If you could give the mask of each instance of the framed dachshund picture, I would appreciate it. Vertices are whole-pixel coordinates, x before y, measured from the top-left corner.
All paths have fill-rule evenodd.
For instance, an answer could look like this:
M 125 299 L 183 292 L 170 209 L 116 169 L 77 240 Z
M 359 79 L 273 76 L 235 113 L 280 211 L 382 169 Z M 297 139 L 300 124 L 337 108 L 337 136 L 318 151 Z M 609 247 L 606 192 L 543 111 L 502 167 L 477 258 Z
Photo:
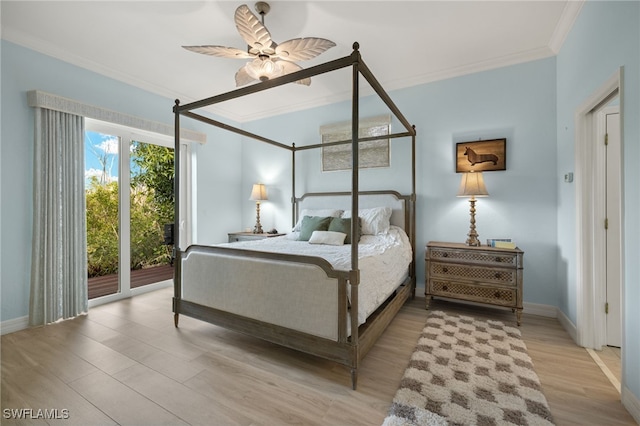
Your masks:
M 483 141 L 461 142 L 456 144 L 456 172 L 459 173 L 474 171 L 493 171 L 506 170 L 506 138 L 496 139 Z

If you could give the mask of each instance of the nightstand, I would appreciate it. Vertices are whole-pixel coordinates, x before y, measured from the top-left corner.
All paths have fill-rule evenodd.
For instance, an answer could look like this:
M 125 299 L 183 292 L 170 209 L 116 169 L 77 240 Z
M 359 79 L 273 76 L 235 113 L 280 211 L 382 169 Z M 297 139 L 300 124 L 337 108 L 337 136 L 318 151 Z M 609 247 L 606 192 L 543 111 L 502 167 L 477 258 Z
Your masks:
M 262 233 L 258 234 L 250 232 L 233 232 L 228 234 L 228 241 L 229 243 L 241 241 L 261 240 L 267 238 L 275 237 L 285 235 L 281 233 L 274 234 Z
M 427 310 L 433 296 L 469 301 L 485 304 L 509 307 L 515 312 L 518 326 L 521 324 L 521 318 L 523 307 L 523 256 L 524 252 L 517 248 L 512 249 L 496 248 L 485 246 L 474 247 L 459 243 L 429 242 L 426 248 L 426 278 L 425 293 Z

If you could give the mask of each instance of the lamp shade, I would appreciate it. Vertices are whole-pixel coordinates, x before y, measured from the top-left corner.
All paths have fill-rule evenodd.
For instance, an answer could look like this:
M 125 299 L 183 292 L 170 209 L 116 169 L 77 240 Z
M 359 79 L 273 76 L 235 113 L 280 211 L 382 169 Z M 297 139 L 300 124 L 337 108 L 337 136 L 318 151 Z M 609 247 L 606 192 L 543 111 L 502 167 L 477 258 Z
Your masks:
M 250 196 L 250 200 L 257 201 L 261 201 L 269 199 L 267 197 L 266 188 L 264 184 L 254 184 L 252 188 L 252 191 Z
M 461 181 L 457 195 L 459 197 L 469 197 L 473 196 L 478 197 L 485 197 L 489 195 L 484 183 L 483 176 L 481 172 L 469 172 L 464 174 L 463 172 Z

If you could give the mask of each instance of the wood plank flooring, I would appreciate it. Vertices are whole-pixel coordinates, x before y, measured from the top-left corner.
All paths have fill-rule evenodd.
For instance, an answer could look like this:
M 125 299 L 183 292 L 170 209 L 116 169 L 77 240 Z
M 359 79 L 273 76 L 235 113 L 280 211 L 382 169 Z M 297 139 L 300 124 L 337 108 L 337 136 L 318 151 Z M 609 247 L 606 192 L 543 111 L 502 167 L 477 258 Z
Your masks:
M 349 370 L 334 363 L 225 330 L 181 315 L 179 329 L 174 328 L 171 307 L 172 288 L 168 288 L 92 308 L 87 316 L 44 327 L 26 330 L 1 336 L 1 424 L 126 425 L 269 425 L 292 424 L 317 425 L 381 425 L 427 317 L 422 297 L 407 303 L 361 364 L 357 392 L 350 389 Z M 634 420 L 621 405 L 619 394 L 586 351 L 576 346 L 556 320 L 525 314 L 521 329 L 557 425 L 634 425 Z M 516 323 L 512 311 L 473 307 L 435 300 L 431 308 Z M 59 415 L 58 420 L 6 418 L 7 410 L 32 416 L 45 409 Z M 19 409 L 33 409 L 31 413 Z

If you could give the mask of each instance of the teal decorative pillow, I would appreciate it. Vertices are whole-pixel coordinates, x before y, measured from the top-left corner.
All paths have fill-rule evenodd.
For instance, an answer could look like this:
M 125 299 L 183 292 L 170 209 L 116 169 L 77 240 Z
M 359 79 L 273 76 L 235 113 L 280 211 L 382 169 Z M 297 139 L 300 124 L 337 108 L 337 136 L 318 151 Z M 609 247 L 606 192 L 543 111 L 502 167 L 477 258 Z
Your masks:
M 304 216 L 301 224 L 299 237 L 298 240 L 301 241 L 309 241 L 310 238 L 314 231 L 327 231 L 332 217 L 310 216 Z
M 351 218 L 336 218 L 332 218 L 328 228 L 329 231 L 340 232 L 344 233 L 347 235 L 344 242 L 346 244 L 351 244 Z M 358 218 L 359 230 L 360 230 L 359 234 L 361 234 L 361 223 L 360 218 Z M 359 242 L 359 236 L 358 239 Z

